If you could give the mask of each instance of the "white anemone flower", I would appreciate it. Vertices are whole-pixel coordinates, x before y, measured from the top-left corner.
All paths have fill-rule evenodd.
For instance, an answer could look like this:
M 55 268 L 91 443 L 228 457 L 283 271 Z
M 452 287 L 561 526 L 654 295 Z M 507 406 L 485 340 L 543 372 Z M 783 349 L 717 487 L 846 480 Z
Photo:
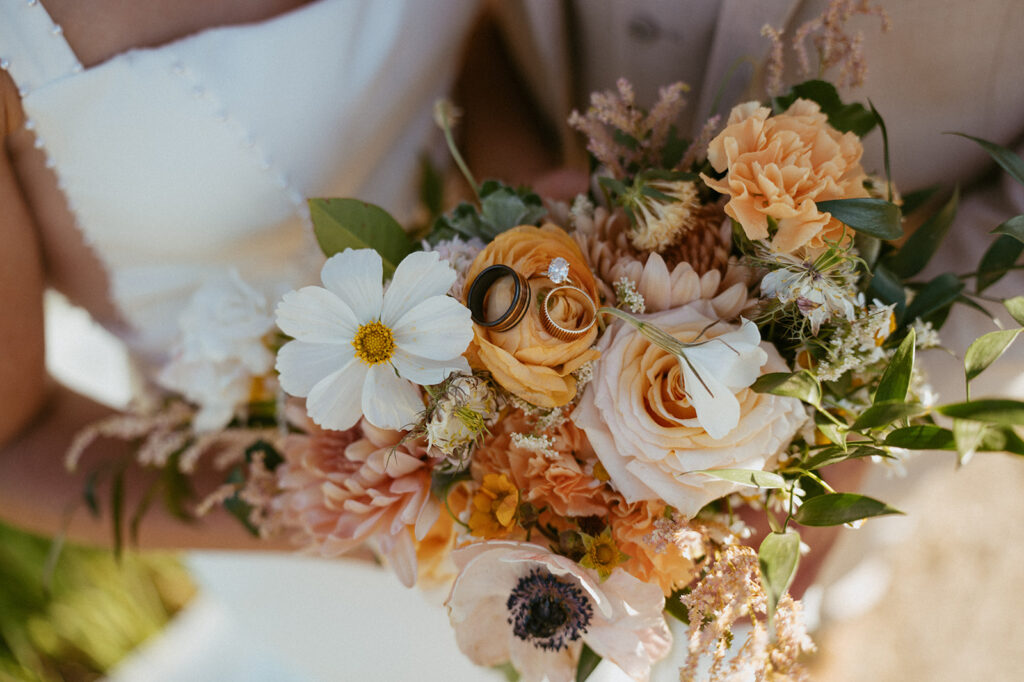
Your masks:
M 509 661 L 525 682 L 573 682 L 584 642 L 598 655 L 616 664 L 631 680 L 648 681 L 652 664 L 665 657 L 671 649 L 672 636 L 663 616 L 664 596 L 658 585 L 645 583 L 618 568 L 605 580 L 600 580 L 597 573 L 535 544 L 508 541 L 490 541 L 471 544 L 451 552 L 459 572 L 446 603 L 458 646 L 474 663 L 490 667 Z
M 277 307 L 277 322 L 282 331 L 295 338 L 280 349 L 276 364 L 282 388 L 291 395 L 306 398 L 306 412 L 321 428 L 347 430 L 363 416 L 377 428 L 399 429 L 412 423 L 423 407 L 419 386 L 441 383 L 452 372 L 470 373 L 467 361 L 462 356 L 473 336 L 470 311 L 447 294 L 457 273 L 435 253 L 421 252 L 410 254 L 399 264 L 386 291 L 382 285 L 382 259 L 374 250 L 347 250 L 328 259 L 320 272 L 324 287 L 310 286 L 287 293 Z

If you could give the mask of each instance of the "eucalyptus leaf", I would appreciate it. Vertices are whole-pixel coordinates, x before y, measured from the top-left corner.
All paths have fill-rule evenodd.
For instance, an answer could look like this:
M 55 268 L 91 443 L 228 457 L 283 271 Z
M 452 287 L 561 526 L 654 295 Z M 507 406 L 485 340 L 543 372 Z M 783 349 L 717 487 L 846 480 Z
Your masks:
M 928 282 L 916 295 L 907 307 L 903 319 L 907 324 L 918 318 L 923 320 L 948 308 L 959 295 L 964 288 L 964 283 L 951 273 L 943 273 Z
M 965 375 L 968 382 L 977 377 L 1003 354 L 1024 328 L 995 331 L 986 334 L 973 341 L 966 351 L 964 358 Z
M 820 412 L 816 411 L 814 418 L 817 429 L 832 443 L 838 446 L 844 453 L 847 449 L 846 436 L 846 432 Z
M 1024 325 L 1024 295 L 1003 300 L 1004 306 L 1008 312 L 1018 324 Z
M 758 555 L 760 576 L 768 601 L 768 619 L 771 624 L 775 610 L 780 599 L 790 587 L 796 572 L 800 556 L 800 537 L 798 532 L 793 529 L 783 533 L 772 532 L 766 535 L 759 546 Z
M 751 387 L 755 392 L 764 393 L 796 398 L 815 406 L 820 405 L 821 395 L 821 387 L 817 379 L 808 370 L 802 370 L 792 373 L 781 372 L 765 374 L 759 377 Z
M 1002 234 L 993 242 L 983 255 L 978 267 L 975 290 L 979 294 L 997 282 L 1008 273 L 1024 250 L 1024 244 L 1008 234 Z
M 897 447 L 914 450 L 951 449 L 955 448 L 953 433 L 947 429 L 934 425 L 927 424 L 925 425 L 914 425 L 897 429 L 887 434 L 884 443 L 889 446 Z
M 1010 399 L 983 399 L 944 405 L 935 408 L 940 414 L 959 419 L 967 419 L 1008 426 L 1024 426 L 1024 402 Z
M 1024 160 L 1008 149 L 1002 146 L 984 139 L 975 137 L 962 133 L 954 132 L 953 134 L 972 140 L 980 146 L 1005 170 L 1019 183 L 1024 184 Z
M 1005 452 L 1021 456 L 1024 456 L 1024 442 L 1010 426 L 989 425 L 982 442 L 981 449 L 986 451 Z
M 690 592 L 690 588 L 686 588 L 676 590 L 665 599 L 665 611 L 678 620 L 688 625 L 689 623 L 689 615 L 687 607 L 681 601 L 682 596 Z
M 369 248 L 377 252 L 382 258 L 385 278 L 390 277 L 403 258 L 414 250 L 414 246 L 398 222 L 386 211 L 376 205 L 354 199 L 309 199 L 310 214 L 316 237 L 323 253 L 328 257 L 350 248 L 355 249 Z
M 744 469 L 707 469 L 688 472 L 708 475 L 723 480 L 747 486 L 763 488 L 784 488 L 786 483 L 782 476 L 774 473 L 760 470 Z
M 869 198 L 850 198 L 817 202 L 817 207 L 820 211 L 827 212 L 856 231 L 865 233 L 883 240 L 894 240 L 900 238 L 903 233 L 899 207 L 892 203 L 881 199 Z
M 905 401 L 909 387 L 914 366 L 916 337 L 914 329 L 910 328 L 889 362 L 881 378 L 873 400 L 874 404 L 890 401 Z
M 876 456 L 891 459 L 893 455 L 881 449 L 867 446 L 860 446 L 845 452 L 838 448 L 826 448 L 800 463 L 800 467 L 810 472 L 845 460 Z
M 926 406 L 916 403 L 908 403 L 901 400 L 883 402 L 877 402 L 862 412 L 849 429 L 856 431 L 867 429 L 876 429 L 886 427 L 899 420 L 919 415 L 929 411 Z
M 992 230 L 991 233 L 1011 236 L 1019 241 L 1024 242 L 1024 215 L 1018 215 L 1006 221 Z
M 912 277 L 924 269 L 948 232 L 958 209 L 959 197 L 959 188 L 957 187 L 945 205 L 912 233 L 896 253 L 886 259 L 886 264 L 892 272 L 903 278 Z
M 878 500 L 866 496 L 849 493 L 827 493 L 806 500 L 797 511 L 793 518 L 799 523 L 806 526 L 833 526 L 882 515 L 901 514 L 904 513 Z

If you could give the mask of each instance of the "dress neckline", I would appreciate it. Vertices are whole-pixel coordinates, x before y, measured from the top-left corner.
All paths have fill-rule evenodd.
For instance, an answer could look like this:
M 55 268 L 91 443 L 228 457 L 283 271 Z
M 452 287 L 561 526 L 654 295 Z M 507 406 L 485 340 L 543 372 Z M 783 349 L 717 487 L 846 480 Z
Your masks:
M 155 54 L 160 52 L 173 50 L 182 45 L 197 40 L 206 40 L 213 36 L 228 32 L 237 32 L 253 28 L 267 26 L 290 20 L 317 6 L 327 4 L 333 0 L 312 0 L 262 20 L 248 21 L 238 23 L 220 24 L 210 26 L 156 45 L 146 45 L 129 47 L 97 63 L 87 66 L 82 63 L 77 54 L 68 42 L 61 25 L 56 22 L 40 0 L 23 0 L 30 6 L 35 6 L 46 18 L 52 26 L 51 33 L 53 39 L 61 42 L 62 46 L 75 61 L 77 65 L 74 71 L 79 74 L 99 69 L 130 54 L 147 53 Z

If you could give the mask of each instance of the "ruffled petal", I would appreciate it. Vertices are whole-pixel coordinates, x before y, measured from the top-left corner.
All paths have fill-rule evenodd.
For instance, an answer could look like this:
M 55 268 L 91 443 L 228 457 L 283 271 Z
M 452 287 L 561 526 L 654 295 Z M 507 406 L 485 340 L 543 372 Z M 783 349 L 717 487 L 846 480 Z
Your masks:
M 361 392 L 362 411 L 369 422 L 378 427 L 399 430 L 412 424 L 424 406 L 418 388 L 405 379 L 398 376 L 390 365 L 382 364 L 370 368 Z
M 397 346 L 411 354 L 434 360 L 444 360 L 461 355 L 467 348 L 474 335 L 470 311 L 456 300 L 448 296 L 434 296 L 423 301 L 407 312 L 395 324 L 393 329 Z
M 278 327 L 285 333 L 295 338 L 310 342 L 329 343 L 350 343 L 358 328 L 359 322 L 349 305 L 331 292 L 321 287 L 310 286 L 286 293 L 276 307 L 276 319 Z
M 383 294 L 383 267 L 380 255 L 371 249 L 348 249 L 329 258 L 324 265 L 321 272 L 321 278 L 325 287 L 348 305 L 355 315 L 359 323 L 364 323 L 378 318 L 381 310 Z
M 319 381 L 345 367 L 354 357 L 354 350 L 351 344 L 324 344 L 294 340 L 287 343 L 279 350 L 276 361 L 276 365 L 282 388 L 291 395 L 304 398 Z
M 314 422 L 324 428 L 335 430 L 346 430 L 354 425 L 362 414 L 359 397 L 367 378 L 366 366 L 354 357 L 342 368 L 318 382 L 309 392 L 306 402 L 307 413 Z
M 456 278 L 455 270 L 435 252 L 415 252 L 405 257 L 397 267 L 392 281 L 384 295 L 380 318 L 385 324 L 394 329 L 397 322 L 408 312 L 430 297 L 443 295 L 450 289 Z

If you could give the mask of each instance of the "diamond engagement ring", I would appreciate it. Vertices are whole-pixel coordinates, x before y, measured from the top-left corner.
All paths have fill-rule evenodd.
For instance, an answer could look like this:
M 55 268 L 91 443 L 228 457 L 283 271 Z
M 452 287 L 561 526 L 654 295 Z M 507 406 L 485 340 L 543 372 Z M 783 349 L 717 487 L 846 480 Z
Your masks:
M 526 314 L 531 296 L 530 284 L 525 277 L 507 265 L 497 264 L 488 267 L 481 271 L 472 282 L 467 298 L 467 306 L 470 310 L 472 319 L 477 324 L 497 332 L 507 331 L 517 325 Z M 494 320 L 487 320 L 485 310 L 489 291 L 495 283 L 506 277 L 511 277 L 514 289 L 511 302 L 505 311 Z
M 545 275 L 557 286 L 548 290 L 544 293 L 541 305 L 541 320 L 545 329 L 551 336 L 564 341 L 572 341 L 582 337 L 594 326 L 597 316 L 596 305 L 588 293 L 573 283 L 569 275 L 569 263 L 563 258 L 557 257 L 550 264 Z M 578 328 L 570 329 L 557 324 L 550 316 L 550 307 L 555 293 L 577 299 L 587 308 L 587 316 Z

